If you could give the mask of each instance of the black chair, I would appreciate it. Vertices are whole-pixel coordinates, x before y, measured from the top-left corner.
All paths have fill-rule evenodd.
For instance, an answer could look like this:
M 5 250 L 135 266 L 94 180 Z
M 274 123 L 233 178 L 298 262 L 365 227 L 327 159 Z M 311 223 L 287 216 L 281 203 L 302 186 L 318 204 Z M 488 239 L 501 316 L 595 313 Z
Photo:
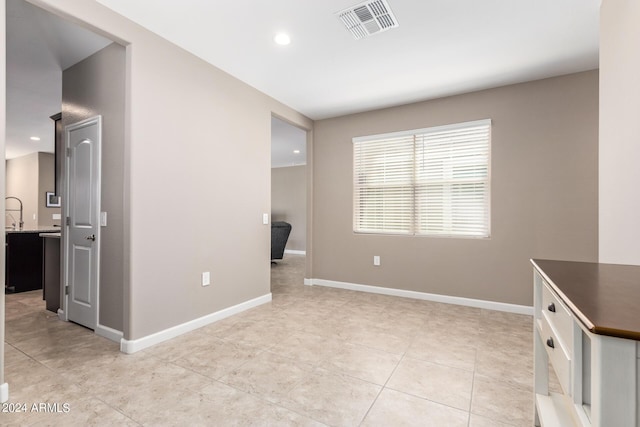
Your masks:
M 291 230 L 291 224 L 281 221 L 277 221 L 272 223 L 271 228 L 271 262 L 275 264 L 275 260 L 279 260 L 283 259 L 284 252 Z

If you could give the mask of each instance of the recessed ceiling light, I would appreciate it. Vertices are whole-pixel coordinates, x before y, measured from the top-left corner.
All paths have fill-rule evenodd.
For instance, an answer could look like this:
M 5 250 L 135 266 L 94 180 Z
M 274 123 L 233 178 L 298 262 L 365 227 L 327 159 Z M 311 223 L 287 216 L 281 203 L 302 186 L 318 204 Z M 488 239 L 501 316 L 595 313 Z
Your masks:
M 289 45 L 291 41 L 289 35 L 285 33 L 279 33 L 275 35 L 274 40 L 276 44 L 281 45 Z
M 36 141 L 40 141 L 40 137 L 34 136 L 33 136 L 29 138 L 31 139 L 29 140 Z
M 300 150 L 294 150 L 293 153 L 296 154 L 300 154 Z

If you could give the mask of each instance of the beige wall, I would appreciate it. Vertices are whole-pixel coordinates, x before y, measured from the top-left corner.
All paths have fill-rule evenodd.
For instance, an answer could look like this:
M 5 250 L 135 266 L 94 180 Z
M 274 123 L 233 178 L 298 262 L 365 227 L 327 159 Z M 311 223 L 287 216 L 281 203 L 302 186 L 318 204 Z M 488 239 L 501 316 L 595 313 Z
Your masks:
M 127 47 L 124 168 L 124 270 L 128 272 L 124 286 L 124 339 L 137 339 L 270 293 L 270 228 L 262 224 L 262 213 L 270 213 L 270 122 L 272 113 L 308 130 L 313 123 L 307 118 L 93 1 L 61 0 L 33 0 L 29 2 L 67 17 L 119 42 Z M 200 286 L 200 276 L 203 271 L 211 271 L 212 286 Z
M 39 201 L 38 197 L 39 189 L 39 157 L 37 151 L 31 154 L 11 159 L 6 161 L 6 196 L 18 197 L 22 201 L 23 207 L 23 212 L 24 228 L 29 229 L 36 228 L 38 224 L 37 220 Z M 8 209 L 19 209 L 19 202 L 15 200 L 7 200 L 6 205 Z M 15 211 L 8 212 L 14 217 L 17 224 L 19 220 L 19 212 Z M 9 216 L 5 216 L 5 224 L 10 226 L 13 221 Z
M 61 225 L 61 219 L 53 219 L 53 214 L 61 214 L 61 208 L 57 207 L 47 207 L 45 194 L 48 192 L 55 192 L 55 154 L 40 152 L 38 155 L 38 185 L 39 189 L 38 194 L 38 226 L 46 226 Z
M 0 292 L 0 390 L 8 387 L 4 379 L 4 346 L 5 332 L 5 297 L 4 292 Z M 0 69 L 3 70 L 3 75 L 6 75 L 6 1 L 0 2 Z M 5 153 L 6 108 L 0 108 L 0 153 Z M 5 271 L 5 233 L 1 233 L 0 242 L 0 263 L 1 271 Z M 6 106 L 6 77 L 0 80 L 0 105 Z M 0 185 L 0 211 L 4 212 L 5 206 L 5 186 Z M 5 170 L 6 166 L 5 162 L 0 162 L 0 177 L 4 177 L 6 172 Z M 5 274 L 0 274 L 0 284 L 2 285 L 0 289 L 4 289 L 5 281 Z M 9 397 L 7 396 L 0 396 L 0 403 Z
M 640 68 L 640 3 L 636 0 L 604 0 L 601 7 L 600 68 L 600 133 L 599 162 L 600 206 L 599 216 L 600 224 L 600 261 L 605 263 L 628 264 L 640 265 L 640 228 L 639 224 L 640 194 L 638 187 L 640 180 Z
M 596 261 L 598 256 L 597 179 L 598 94 L 598 72 L 592 71 L 371 112 L 318 121 L 314 130 L 314 203 L 313 278 L 401 289 L 532 306 L 530 257 L 573 260 Z M 487 118 L 492 119 L 491 200 L 491 239 L 468 239 L 357 235 L 352 232 L 352 137 L 434 126 Z M 373 255 L 381 255 L 381 267 L 373 267 Z
M 125 275 L 123 253 L 125 248 L 124 231 L 124 147 L 125 89 L 125 47 L 114 43 L 63 72 L 62 111 L 62 127 L 98 115 L 102 115 L 102 124 L 101 211 L 107 213 L 107 226 L 101 228 L 100 239 L 100 258 L 99 323 L 119 331 L 123 331 L 124 319 L 123 307 Z
M 295 166 L 291 167 L 271 168 L 271 203 L 272 221 L 286 221 L 292 225 L 292 229 L 286 247 L 287 250 L 306 251 L 306 194 L 307 190 L 306 185 L 306 178 L 307 170 L 306 166 Z
M 18 197 L 23 203 L 23 217 L 25 229 L 31 229 L 41 226 L 52 226 L 56 224 L 60 224 L 60 220 L 53 220 L 52 214 L 60 214 L 60 208 L 47 208 L 45 196 L 46 191 L 54 191 L 54 155 L 50 153 L 35 152 L 27 155 L 7 160 L 6 165 L 5 183 L 7 196 Z M 8 200 L 7 209 L 19 209 L 19 203 L 14 200 Z M 15 218 L 17 224 L 19 220 L 19 212 L 11 210 L 10 214 Z M 10 226 L 13 221 L 7 214 L 5 220 L 5 225 Z

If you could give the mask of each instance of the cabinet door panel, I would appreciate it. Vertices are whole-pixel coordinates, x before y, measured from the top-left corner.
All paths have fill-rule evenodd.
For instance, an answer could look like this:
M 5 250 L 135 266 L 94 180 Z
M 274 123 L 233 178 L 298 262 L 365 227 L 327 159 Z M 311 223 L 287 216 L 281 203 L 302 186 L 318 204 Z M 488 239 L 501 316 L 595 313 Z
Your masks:
M 23 292 L 42 288 L 42 243 L 38 233 L 21 232 L 19 233 L 6 233 L 6 240 L 7 244 L 6 249 L 8 253 L 7 258 L 6 287 L 9 292 Z

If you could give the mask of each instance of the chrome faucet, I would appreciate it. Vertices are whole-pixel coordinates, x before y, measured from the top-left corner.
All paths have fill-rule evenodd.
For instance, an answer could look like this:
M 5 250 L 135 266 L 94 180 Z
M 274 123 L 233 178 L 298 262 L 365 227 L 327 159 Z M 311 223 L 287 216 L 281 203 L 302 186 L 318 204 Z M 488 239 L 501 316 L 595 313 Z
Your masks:
M 11 225 L 15 231 L 16 228 L 17 230 L 17 222 L 14 217 L 10 213 L 6 212 L 5 213 L 5 222 L 6 220 L 7 215 L 11 220 L 12 221 Z
M 23 215 L 23 205 L 22 201 L 18 198 L 13 196 L 9 196 L 5 197 L 5 200 L 12 199 L 13 199 L 17 200 L 20 204 L 20 208 L 18 209 L 6 209 L 5 207 L 5 211 L 19 211 L 19 221 L 18 226 L 19 224 L 19 230 L 22 230 L 24 226 Z M 14 226 L 15 228 L 15 224 L 14 222 Z

